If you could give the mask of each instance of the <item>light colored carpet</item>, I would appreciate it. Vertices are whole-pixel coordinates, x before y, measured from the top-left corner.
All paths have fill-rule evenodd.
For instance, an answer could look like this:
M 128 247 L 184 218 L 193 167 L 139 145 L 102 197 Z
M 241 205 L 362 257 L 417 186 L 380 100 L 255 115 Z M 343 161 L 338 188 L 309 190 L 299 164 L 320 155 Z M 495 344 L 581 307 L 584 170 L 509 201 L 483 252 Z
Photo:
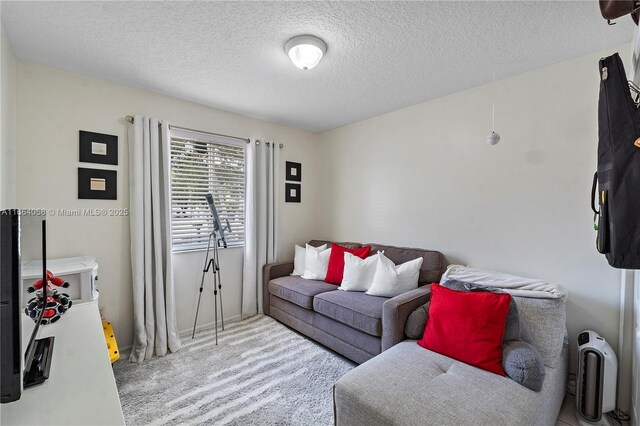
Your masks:
M 243 321 L 230 324 L 219 332 L 218 346 L 214 345 L 212 329 L 197 334 L 193 341 L 190 336 L 182 338 L 183 348 L 176 353 L 154 358 L 139 365 L 122 359 L 114 364 L 114 370 L 126 423 L 130 425 L 200 424 L 273 425 L 333 425 L 332 387 L 334 382 L 356 365 L 349 361 L 291 330 L 269 317 L 259 315 Z

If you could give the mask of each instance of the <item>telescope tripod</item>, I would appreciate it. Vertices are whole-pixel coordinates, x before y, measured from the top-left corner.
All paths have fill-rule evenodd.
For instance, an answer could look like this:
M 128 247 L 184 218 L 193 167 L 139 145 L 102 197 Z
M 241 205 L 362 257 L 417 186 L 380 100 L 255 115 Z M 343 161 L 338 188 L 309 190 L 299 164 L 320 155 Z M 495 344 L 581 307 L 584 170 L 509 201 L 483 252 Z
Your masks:
M 215 344 L 218 345 L 218 317 L 217 313 L 218 299 L 218 293 L 220 293 L 220 309 L 222 326 L 222 330 L 224 330 L 224 320 L 222 298 L 222 287 L 218 251 L 221 240 L 217 236 L 217 232 L 212 232 L 209 237 L 206 256 L 202 273 L 201 285 L 200 286 L 192 336 L 192 340 L 195 336 L 195 333 L 199 310 L 204 284 L 205 277 L 207 272 L 211 271 L 213 275 L 214 309 L 215 335 Z M 216 240 L 213 246 L 213 254 L 211 257 L 212 240 Z

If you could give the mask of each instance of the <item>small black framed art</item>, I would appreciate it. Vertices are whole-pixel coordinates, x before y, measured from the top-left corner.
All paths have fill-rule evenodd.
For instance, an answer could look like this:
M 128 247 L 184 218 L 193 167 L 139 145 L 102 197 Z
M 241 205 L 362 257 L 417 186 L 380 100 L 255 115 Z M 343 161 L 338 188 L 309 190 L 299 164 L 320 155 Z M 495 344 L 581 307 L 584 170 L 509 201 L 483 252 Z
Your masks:
M 118 165 L 118 136 L 91 132 L 79 130 L 79 161 L 83 162 L 103 164 L 114 165 Z
M 295 183 L 285 183 L 285 202 L 297 203 L 301 203 L 301 184 Z
M 301 163 L 286 161 L 286 181 L 290 181 L 301 182 L 302 180 L 302 167 Z
M 78 199 L 94 199 L 117 200 L 117 172 L 113 170 L 91 169 L 85 168 L 78 168 Z

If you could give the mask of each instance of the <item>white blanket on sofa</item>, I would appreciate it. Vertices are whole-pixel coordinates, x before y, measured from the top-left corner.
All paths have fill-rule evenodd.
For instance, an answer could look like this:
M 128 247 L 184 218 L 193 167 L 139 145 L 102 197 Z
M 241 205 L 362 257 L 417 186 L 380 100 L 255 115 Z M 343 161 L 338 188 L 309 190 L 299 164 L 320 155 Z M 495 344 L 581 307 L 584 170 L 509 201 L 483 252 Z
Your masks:
M 459 265 L 450 265 L 441 278 L 441 284 L 449 280 L 455 280 L 472 283 L 485 286 L 498 288 L 514 296 L 534 298 L 548 298 L 552 299 L 561 298 L 566 298 L 567 294 L 566 290 L 560 286 L 536 279 L 522 277 L 499 272 L 491 271 Z

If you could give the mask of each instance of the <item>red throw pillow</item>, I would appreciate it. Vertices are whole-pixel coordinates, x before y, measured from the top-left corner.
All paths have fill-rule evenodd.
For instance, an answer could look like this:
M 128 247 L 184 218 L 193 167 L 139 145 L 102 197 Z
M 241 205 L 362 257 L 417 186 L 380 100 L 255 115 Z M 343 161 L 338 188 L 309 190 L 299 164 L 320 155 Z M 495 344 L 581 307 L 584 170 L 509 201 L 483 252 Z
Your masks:
M 431 297 L 427 322 L 422 339 L 418 341 L 419 345 L 425 348 L 474 366 L 504 376 L 506 375 L 502 366 L 502 343 L 505 326 L 505 322 L 509 309 L 511 298 L 510 294 L 485 292 L 462 292 L 449 289 L 434 283 L 431 287 Z
M 364 259 L 369 256 L 372 247 L 368 246 L 351 249 L 332 243 L 327 273 L 324 281 L 327 283 L 339 285 L 342 283 L 344 268 L 344 253 L 347 252 Z

